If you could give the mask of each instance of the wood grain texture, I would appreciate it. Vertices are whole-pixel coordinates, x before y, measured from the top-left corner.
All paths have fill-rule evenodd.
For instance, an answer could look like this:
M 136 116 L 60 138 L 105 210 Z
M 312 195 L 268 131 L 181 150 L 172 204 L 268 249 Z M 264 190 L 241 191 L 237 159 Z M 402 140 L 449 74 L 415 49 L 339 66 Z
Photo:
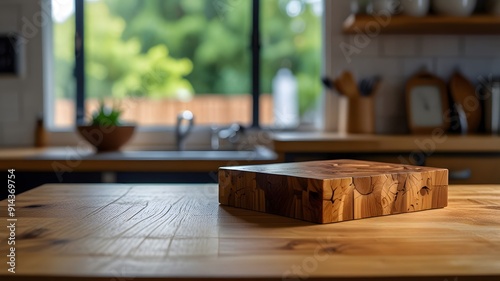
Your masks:
M 348 102 L 347 111 L 347 132 L 354 134 L 375 134 L 375 100 L 373 96 L 360 96 L 355 98 L 349 98 Z
M 274 148 L 277 153 L 361 153 L 409 153 L 414 151 L 436 153 L 500 153 L 500 136 L 482 135 L 473 135 L 465 136 L 451 135 L 431 138 L 427 135 L 418 136 L 416 135 L 364 135 L 333 133 L 312 132 L 308 133 L 300 132 L 289 132 L 285 133 L 277 133 L 273 136 L 274 144 Z M 432 140 L 432 146 L 425 144 Z
M 264 165 L 221 168 L 219 172 L 219 202 L 224 205 L 275 214 L 318 223 L 329 223 L 388 215 L 447 207 L 448 171 L 444 169 L 351 160 L 332 160 L 326 161 Z
M 271 280 L 286 278 L 318 280 L 387 280 L 475 280 L 500 280 L 500 186 L 450 186 L 449 208 L 396 216 L 387 216 L 338 224 L 318 225 L 274 215 L 221 206 L 217 202 L 217 187 L 212 185 L 47 185 L 18 196 L 17 217 L 17 272 L 14 276 L 6 271 L 4 246 L 1 251 L 3 264 L 0 279 L 29 281 L 92 280 L 192 280 L 205 278 L 236 280 L 240 278 Z M 3 226 L 0 235 L 0 242 L 5 245 L 7 234 Z M 1 201 L 0 208 L 5 211 L 6 201 Z M 0 219 L 6 221 L 5 212 L 0 212 Z

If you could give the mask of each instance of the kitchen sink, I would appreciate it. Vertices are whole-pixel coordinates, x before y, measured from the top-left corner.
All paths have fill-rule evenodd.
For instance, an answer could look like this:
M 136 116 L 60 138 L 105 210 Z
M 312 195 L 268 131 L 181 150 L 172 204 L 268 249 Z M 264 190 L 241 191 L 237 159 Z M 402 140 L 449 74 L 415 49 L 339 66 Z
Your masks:
M 29 159 L 36 160 L 49 160 L 68 159 L 91 160 L 154 160 L 201 160 L 205 161 L 214 160 L 246 160 L 250 161 L 255 160 L 272 160 L 277 159 L 276 153 L 270 149 L 264 146 L 257 146 L 250 150 L 238 150 L 234 149 L 222 150 L 213 150 L 200 148 L 193 150 L 186 150 L 180 151 L 174 150 L 136 149 L 108 152 L 103 152 L 97 153 L 91 150 L 86 150 L 80 151 L 75 148 L 67 148 L 51 149 L 38 155 L 29 157 Z
M 99 153 L 92 155 L 92 159 L 106 159 L 119 157 L 128 160 L 264 160 L 275 159 L 277 156 L 273 151 L 263 146 L 258 146 L 251 150 L 186 150 L 182 151 L 142 150 L 128 150 L 116 152 L 111 152 Z

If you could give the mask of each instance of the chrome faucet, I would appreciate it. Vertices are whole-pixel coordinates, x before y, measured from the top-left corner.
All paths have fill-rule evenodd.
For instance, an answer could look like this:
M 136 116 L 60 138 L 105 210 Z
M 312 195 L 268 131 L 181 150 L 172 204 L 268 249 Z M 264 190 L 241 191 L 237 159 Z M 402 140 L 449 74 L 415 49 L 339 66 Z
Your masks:
M 234 123 L 227 128 L 219 131 L 218 135 L 219 139 L 224 140 L 228 140 L 230 143 L 235 144 L 239 141 L 240 141 L 241 135 L 245 133 L 245 128 L 242 126 L 236 123 Z
M 186 137 L 187 137 L 193 128 L 194 124 L 194 116 L 192 112 L 187 110 L 182 112 L 177 116 L 176 131 L 176 146 L 178 151 L 184 150 L 184 146 Z
M 211 146 L 213 150 L 220 150 L 223 146 L 228 145 L 234 150 L 240 142 L 241 142 L 245 135 L 245 128 L 241 125 L 234 123 L 228 127 L 220 129 L 212 127 L 212 131 Z

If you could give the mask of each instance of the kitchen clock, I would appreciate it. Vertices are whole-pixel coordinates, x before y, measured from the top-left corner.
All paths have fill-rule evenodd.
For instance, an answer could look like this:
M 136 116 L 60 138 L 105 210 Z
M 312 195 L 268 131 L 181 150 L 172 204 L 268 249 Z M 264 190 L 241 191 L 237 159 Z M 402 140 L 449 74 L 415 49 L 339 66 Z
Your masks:
M 421 72 L 411 78 L 406 85 L 406 100 L 409 130 L 414 134 L 431 134 L 436 128 L 446 130 L 450 127 L 449 116 L 449 103 L 446 84 L 443 80 L 427 72 Z

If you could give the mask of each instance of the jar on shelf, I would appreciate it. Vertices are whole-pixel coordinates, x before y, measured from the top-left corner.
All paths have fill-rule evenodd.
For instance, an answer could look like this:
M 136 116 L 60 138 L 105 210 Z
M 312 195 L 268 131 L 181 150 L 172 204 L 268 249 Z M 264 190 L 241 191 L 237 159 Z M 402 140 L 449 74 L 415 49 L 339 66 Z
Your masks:
M 433 8 L 436 13 L 442 15 L 462 17 L 466 17 L 471 15 L 475 9 L 477 4 L 477 0 L 433 0 Z
M 500 16 L 500 0 L 489 0 L 487 3 L 487 9 L 488 13 L 496 16 Z
M 427 15 L 429 11 L 430 7 L 430 0 L 401 0 L 401 9 L 403 13 L 404 14 L 415 17 L 422 17 Z

